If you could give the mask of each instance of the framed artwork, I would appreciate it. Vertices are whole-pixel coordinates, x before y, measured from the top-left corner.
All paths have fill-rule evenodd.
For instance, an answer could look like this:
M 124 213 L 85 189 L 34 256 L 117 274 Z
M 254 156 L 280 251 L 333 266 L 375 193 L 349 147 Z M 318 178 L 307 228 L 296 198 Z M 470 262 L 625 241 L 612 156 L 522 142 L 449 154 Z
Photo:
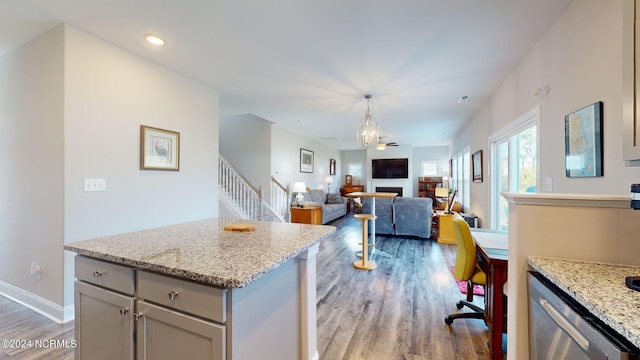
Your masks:
M 141 125 L 140 130 L 140 170 L 160 170 L 179 171 L 179 151 L 180 133 L 178 132 Z
M 483 167 L 482 150 L 479 150 L 473 154 L 472 157 L 472 174 L 473 182 L 483 182 Z
M 603 116 L 603 102 L 597 102 L 565 116 L 565 165 L 567 177 L 598 177 L 603 176 L 603 130 L 602 126 Z
M 352 175 L 346 175 L 345 178 L 345 184 L 351 185 L 352 183 Z
M 313 173 L 314 165 L 314 152 L 306 149 L 300 148 L 300 172 L 307 173 Z
M 329 172 L 330 175 L 335 175 L 336 173 L 336 160 L 334 159 L 330 159 L 330 163 Z

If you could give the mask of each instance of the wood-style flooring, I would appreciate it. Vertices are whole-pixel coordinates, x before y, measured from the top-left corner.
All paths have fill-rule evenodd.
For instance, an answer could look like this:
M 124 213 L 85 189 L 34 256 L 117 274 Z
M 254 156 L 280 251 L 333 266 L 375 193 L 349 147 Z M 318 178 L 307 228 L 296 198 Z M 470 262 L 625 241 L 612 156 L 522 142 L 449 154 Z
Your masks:
M 360 247 L 361 235 L 360 222 L 348 215 L 329 224 L 339 227 L 336 234 L 321 243 L 317 261 L 317 295 L 318 349 L 321 360 L 358 359 L 412 359 L 448 360 L 453 359 L 485 359 L 489 357 L 487 328 L 482 320 L 456 320 L 451 327 L 444 324 L 443 318 L 448 314 L 457 311 L 455 303 L 465 296 L 459 292 L 449 269 L 455 259 L 455 246 L 417 238 L 377 236 L 377 247 L 391 254 L 393 258 L 374 256 L 379 268 L 371 271 L 354 270 L 352 263 L 357 259 L 354 254 Z M 74 340 L 73 323 L 58 325 L 28 309 L 0 296 L 0 340 Z M 0 348 L 0 359 L 73 359 L 73 349 L 32 347 Z M 476 297 L 475 302 L 482 306 L 483 297 Z

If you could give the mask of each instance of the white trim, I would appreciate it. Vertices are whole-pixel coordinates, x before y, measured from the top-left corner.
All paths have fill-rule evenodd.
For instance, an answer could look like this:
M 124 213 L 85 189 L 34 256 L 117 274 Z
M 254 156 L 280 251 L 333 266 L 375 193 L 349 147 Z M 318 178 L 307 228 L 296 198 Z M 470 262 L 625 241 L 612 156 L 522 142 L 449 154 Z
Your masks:
M 530 125 L 529 123 L 531 119 L 536 118 L 537 120 L 535 121 L 536 125 L 538 124 L 540 115 L 540 106 L 536 106 L 512 122 L 489 136 L 489 146 L 498 139 L 500 139 L 516 133 Z
M 510 137 L 532 126 L 536 126 L 536 151 L 538 155 L 536 165 L 536 188 L 540 190 L 541 186 L 539 153 L 540 155 L 540 106 L 538 105 L 525 113 L 509 124 L 489 136 L 488 140 L 489 150 L 489 161 L 490 191 L 490 201 L 491 229 L 498 229 L 498 209 L 499 203 L 497 194 L 501 191 L 498 188 L 498 180 L 499 176 L 496 176 L 498 163 L 496 149 L 498 142 L 509 141 Z
M 58 324 L 62 324 L 70 321 L 74 319 L 74 306 L 73 304 L 63 307 L 46 299 L 22 289 L 0 280 L 0 295 L 1 295 L 32 310 L 44 316 Z
M 630 197 L 627 195 L 611 195 L 589 194 L 572 194 L 550 193 L 512 193 L 504 192 L 500 194 L 510 203 L 523 205 L 558 206 L 581 207 L 616 208 L 623 209 L 630 209 Z

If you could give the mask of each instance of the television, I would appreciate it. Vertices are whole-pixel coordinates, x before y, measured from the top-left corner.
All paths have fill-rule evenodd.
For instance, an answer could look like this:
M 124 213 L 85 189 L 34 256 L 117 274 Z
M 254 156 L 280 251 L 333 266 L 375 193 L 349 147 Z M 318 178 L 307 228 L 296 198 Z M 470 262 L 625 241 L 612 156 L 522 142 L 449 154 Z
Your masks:
M 372 178 L 377 179 L 397 179 L 401 178 L 405 179 L 409 177 L 408 158 L 392 158 L 390 159 L 372 159 Z

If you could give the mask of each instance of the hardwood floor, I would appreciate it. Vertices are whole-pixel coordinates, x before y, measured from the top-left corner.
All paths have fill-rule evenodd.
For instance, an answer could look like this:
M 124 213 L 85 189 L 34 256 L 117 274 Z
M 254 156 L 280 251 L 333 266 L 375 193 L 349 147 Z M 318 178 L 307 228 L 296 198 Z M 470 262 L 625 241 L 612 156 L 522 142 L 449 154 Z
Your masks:
M 489 358 L 487 328 L 481 320 L 456 320 L 452 326 L 445 325 L 443 321 L 447 314 L 458 311 L 454 304 L 464 296 L 459 291 L 449 270 L 455 259 L 455 245 L 441 245 L 434 241 L 414 238 L 377 236 L 377 244 L 379 248 L 393 255 L 393 259 L 375 256 L 378 268 L 371 271 L 355 270 L 351 264 L 357 259 L 353 253 L 360 247 L 361 233 L 360 222 L 348 215 L 330 224 L 338 227 L 337 234 L 321 243 L 317 261 L 317 288 L 318 348 L 322 360 L 355 359 L 411 359 L 485 359 Z M 0 340 L 74 340 L 73 323 L 58 325 L 28 309 L 0 296 Z M 73 359 L 73 349 L 35 347 L 7 348 L 3 345 L 0 349 L 0 359 Z M 482 305 L 483 297 L 476 297 L 475 303 Z
M 450 326 L 445 325 L 444 319 L 448 314 L 458 311 L 454 304 L 465 296 L 460 293 L 449 269 L 455 260 L 455 245 L 440 245 L 435 241 L 414 238 L 381 236 L 376 237 L 377 247 L 386 252 L 392 254 L 393 258 L 374 256 L 379 267 L 371 271 L 354 270 L 352 263 L 357 259 L 353 253 L 360 248 L 361 236 L 361 224 L 348 215 L 330 224 L 338 227 L 337 234 L 321 243 L 317 266 L 317 287 L 318 349 L 322 359 L 489 359 L 488 333 L 484 322 L 479 320 L 457 320 Z M 483 297 L 476 297 L 473 302 L 483 307 Z

